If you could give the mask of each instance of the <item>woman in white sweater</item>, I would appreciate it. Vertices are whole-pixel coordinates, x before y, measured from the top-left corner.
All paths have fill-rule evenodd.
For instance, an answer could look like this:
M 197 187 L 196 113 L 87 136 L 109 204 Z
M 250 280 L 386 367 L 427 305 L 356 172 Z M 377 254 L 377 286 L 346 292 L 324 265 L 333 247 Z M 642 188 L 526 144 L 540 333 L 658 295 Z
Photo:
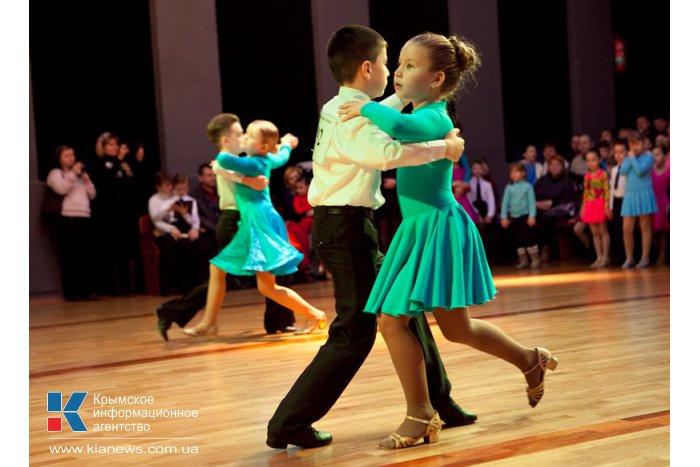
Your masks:
M 89 176 L 84 170 L 84 164 L 76 161 L 74 148 L 63 144 L 55 150 L 56 167 L 49 172 L 47 179 L 47 186 L 56 193 L 63 196 L 61 212 L 57 227 L 64 298 L 68 301 L 85 300 L 92 300 L 97 298 L 93 281 L 94 269 L 92 247 L 93 242 L 90 201 L 96 197 L 96 189 Z

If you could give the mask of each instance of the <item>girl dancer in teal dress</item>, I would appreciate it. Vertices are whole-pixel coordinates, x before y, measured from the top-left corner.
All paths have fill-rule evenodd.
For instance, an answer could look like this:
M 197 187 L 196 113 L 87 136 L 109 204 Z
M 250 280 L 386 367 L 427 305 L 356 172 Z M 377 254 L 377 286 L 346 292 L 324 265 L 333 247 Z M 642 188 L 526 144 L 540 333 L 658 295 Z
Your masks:
M 403 220 L 390 246 L 364 312 L 379 314 L 378 322 L 403 388 L 407 404 L 407 417 L 396 431 L 379 444 L 384 448 L 404 448 L 423 438 L 425 443 L 437 441 L 442 423 L 429 398 L 423 357 L 419 343 L 408 328 L 409 318 L 431 310 L 443 334 L 448 340 L 468 345 L 512 363 L 526 374 L 528 401 L 533 408 L 541 400 L 544 390 L 544 371 L 556 368 L 557 360 L 545 348 L 525 348 L 493 324 L 469 316 L 468 306 L 487 302 L 495 296 L 496 291 L 477 228 L 451 194 L 452 164 L 446 159 L 421 166 L 398 168 L 397 189 Z M 446 102 L 463 82 L 473 76 L 481 62 L 473 46 L 457 38 L 427 33 L 411 38 L 402 49 L 394 80 L 397 96 L 413 104 L 414 111 L 410 116 L 375 103 L 357 102 L 348 103 L 340 109 L 346 120 L 360 114 L 369 118 L 388 134 L 402 141 L 425 141 L 443 137 L 453 126 L 446 110 Z
M 215 257 L 210 261 L 210 288 L 204 317 L 196 327 L 186 329 L 185 333 L 192 336 L 216 334 L 216 320 L 219 308 L 208 303 L 221 303 L 226 288 L 211 287 L 212 279 L 227 273 L 235 275 L 255 275 L 259 291 L 266 297 L 306 317 L 310 324 L 296 333 L 305 334 L 326 327 L 326 314 L 312 306 L 292 290 L 276 284 L 275 276 L 291 274 L 297 270 L 297 266 L 304 256 L 289 243 L 285 225 L 281 217 L 270 201 L 269 187 L 259 192 L 245 185 L 237 184 L 236 197 L 241 215 L 238 232 L 232 241 Z M 271 170 L 285 165 L 291 154 L 291 146 L 284 144 L 277 154 L 267 154 L 274 150 L 279 138 L 279 133 L 275 125 L 267 121 L 258 120 L 250 123 L 242 141 L 242 147 L 249 157 L 239 157 L 224 153 L 218 154 L 217 161 L 221 167 L 249 176 L 263 175 L 269 179 Z

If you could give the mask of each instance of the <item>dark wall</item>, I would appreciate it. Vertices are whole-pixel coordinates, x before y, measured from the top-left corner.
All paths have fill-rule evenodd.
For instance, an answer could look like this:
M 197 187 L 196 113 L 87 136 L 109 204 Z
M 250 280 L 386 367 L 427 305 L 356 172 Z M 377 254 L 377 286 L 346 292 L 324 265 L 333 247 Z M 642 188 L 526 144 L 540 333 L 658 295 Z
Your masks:
M 385 95 L 388 96 L 394 93 L 393 82 L 393 73 L 396 69 L 400 51 L 403 46 L 411 37 L 426 32 L 431 32 L 448 35 L 449 29 L 446 0 L 369 0 L 370 26 L 382 35 L 388 43 L 388 67 L 391 73 Z
M 619 0 L 611 0 L 611 7 L 613 32 L 625 42 L 627 68 L 625 72 L 615 73 L 616 99 L 616 108 L 619 126 L 635 126 L 635 118 L 642 114 L 652 118 L 659 116 L 668 117 L 670 108 L 670 8 L 668 2 L 650 1 L 640 1 L 632 3 Z
M 279 128 L 281 135 L 290 131 L 300 138 L 299 146 L 292 154 L 291 163 L 311 159 L 311 150 L 317 127 L 318 117 L 316 98 L 313 44 L 310 3 L 275 0 L 264 2 L 239 2 L 232 0 L 216 0 L 223 110 L 240 116 L 244 127 L 253 120 L 259 119 L 270 120 Z M 272 175 L 271 186 L 281 186 L 283 170 L 275 170 Z
M 30 7 L 30 60 L 32 71 L 33 99 L 37 144 L 39 177 L 43 180 L 51 167 L 51 154 L 58 144 L 70 144 L 74 146 L 80 159 L 93 158 L 97 136 L 104 131 L 114 132 L 123 139 L 139 139 L 145 142 L 146 156 L 155 166 L 159 166 L 148 0 L 134 0 L 128 1 L 105 0 L 96 2 L 31 2 Z
M 562 154 L 568 149 L 571 132 L 571 109 L 569 79 L 569 67 L 567 47 L 567 31 L 566 2 L 559 0 L 550 0 L 538 2 L 526 1 L 498 0 L 501 53 L 502 78 L 507 159 L 511 161 L 519 159 L 527 144 L 534 144 L 540 148 L 547 141 L 554 141 Z

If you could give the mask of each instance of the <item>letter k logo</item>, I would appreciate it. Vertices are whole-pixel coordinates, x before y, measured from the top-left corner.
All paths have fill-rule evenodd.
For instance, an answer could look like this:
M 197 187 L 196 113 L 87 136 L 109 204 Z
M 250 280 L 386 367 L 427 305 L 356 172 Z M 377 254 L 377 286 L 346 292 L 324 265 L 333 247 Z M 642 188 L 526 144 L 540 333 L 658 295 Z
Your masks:
M 58 392 L 47 392 L 47 412 L 58 412 L 63 414 L 67 421 L 72 431 L 77 432 L 87 432 L 87 429 L 81 418 L 77 413 L 85 399 L 88 392 L 76 392 L 72 393 L 63 409 L 62 406 L 62 393 Z M 61 424 L 62 419 L 59 417 L 49 417 L 47 420 L 47 428 L 49 432 L 62 431 Z

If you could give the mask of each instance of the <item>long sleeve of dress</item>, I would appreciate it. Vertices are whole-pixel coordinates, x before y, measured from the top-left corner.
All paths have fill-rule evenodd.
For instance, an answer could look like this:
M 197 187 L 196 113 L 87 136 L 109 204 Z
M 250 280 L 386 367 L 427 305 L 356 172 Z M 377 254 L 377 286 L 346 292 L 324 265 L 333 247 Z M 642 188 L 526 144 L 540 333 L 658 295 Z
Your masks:
M 604 192 L 605 206 L 609 206 L 611 201 L 611 190 L 609 180 L 607 173 L 603 173 L 603 178 Z
M 649 173 L 653 166 L 653 156 L 645 154 L 638 157 L 626 157 L 620 168 L 620 173 L 623 175 L 627 175 L 633 170 L 638 177 L 642 177 Z
M 362 115 L 373 121 L 380 129 L 396 139 L 403 141 L 427 141 L 435 139 L 436 128 L 443 126 L 443 120 L 438 112 L 428 110 L 411 114 L 404 114 L 397 110 L 387 107 L 375 102 L 370 102 L 362 107 L 361 111 Z M 449 132 L 449 128 L 445 128 L 444 136 Z
M 292 148 L 286 145 L 282 145 L 276 154 L 268 153 L 266 157 L 271 161 L 270 166 L 271 169 L 275 169 L 283 166 L 289 161 L 291 154 Z
M 231 155 L 227 153 L 220 153 L 217 157 L 217 161 L 220 166 L 225 169 L 241 173 L 248 176 L 256 176 L 264 173 L 265 169 L 265 164 L 260 157 L 255 156 L 251 157 L 240 157 Z

